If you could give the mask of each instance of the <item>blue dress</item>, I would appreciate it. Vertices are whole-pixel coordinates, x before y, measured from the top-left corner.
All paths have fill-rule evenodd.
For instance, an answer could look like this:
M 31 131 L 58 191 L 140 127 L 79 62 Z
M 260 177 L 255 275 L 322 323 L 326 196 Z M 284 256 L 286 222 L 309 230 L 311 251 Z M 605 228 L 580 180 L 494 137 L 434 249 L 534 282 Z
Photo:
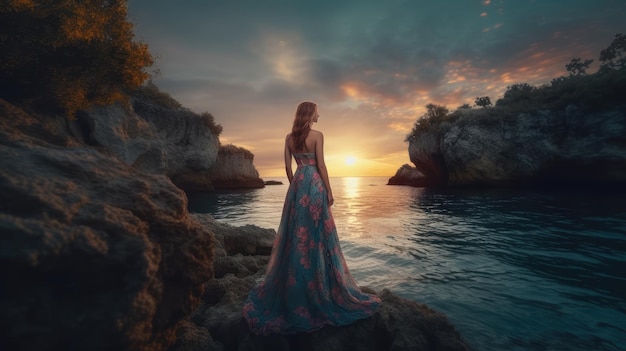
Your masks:
M 371 316 L 379 306 L 381 300 L 374 295 L 364 293 L 360 290 L 349 271 L 341 250 L 335 224 L 328 203 L 326 190 L 316 165 L 315 153 L 299 153 L 293 154 L 298 166 L 287 193 L 279 226 L 264 280 L 253 288 L 246 300 L 243 309 L 243 314 L 252 332 L 256 334 L 291 334 L 316 330 L 326 325 L 341 326 L 351 324 L 357 320 Z

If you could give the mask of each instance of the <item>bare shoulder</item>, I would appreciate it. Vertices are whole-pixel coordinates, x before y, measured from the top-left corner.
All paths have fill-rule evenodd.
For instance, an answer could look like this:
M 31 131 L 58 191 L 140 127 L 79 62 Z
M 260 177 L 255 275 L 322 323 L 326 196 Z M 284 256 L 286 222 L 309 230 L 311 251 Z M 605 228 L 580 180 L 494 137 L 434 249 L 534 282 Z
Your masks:
M 323 136 L 322 132 L 321 132 L 317 130 L 311 129 L 309 133 L 309 134 L 314 136 L 315 137 L 320 138 L 318 137 L 323 137 Z

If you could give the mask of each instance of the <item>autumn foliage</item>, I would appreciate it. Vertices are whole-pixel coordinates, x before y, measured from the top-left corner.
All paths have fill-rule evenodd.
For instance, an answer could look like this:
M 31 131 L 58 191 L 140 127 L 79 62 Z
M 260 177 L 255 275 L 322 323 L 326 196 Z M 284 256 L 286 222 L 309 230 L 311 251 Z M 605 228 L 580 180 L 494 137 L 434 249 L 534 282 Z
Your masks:
M 71 116 L 77 111 L 96 105 L 105 105 L 121 99 L 140 86 L 149 76 L 147 70 L 154 62 L 146 44 L 134 40 L 133 25 L 128 21 L 126 0 L 0 0 L 0 97 L 15 102 L 26 102 L 36 107 L 65 113 Z

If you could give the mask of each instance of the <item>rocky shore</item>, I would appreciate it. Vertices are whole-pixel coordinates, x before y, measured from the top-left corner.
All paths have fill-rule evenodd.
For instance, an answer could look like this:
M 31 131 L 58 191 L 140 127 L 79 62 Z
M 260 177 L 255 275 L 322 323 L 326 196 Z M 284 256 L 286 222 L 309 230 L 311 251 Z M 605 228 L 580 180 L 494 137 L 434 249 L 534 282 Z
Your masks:
M 469 350 L 468 346 L 443 314 L 432 310 L 428 306 L 401 298 L 386 289 L 378 293 L 382 300 L 381 308 L 375 315 L 349 326 L 341 327 L 328 326 L 316 332 L 299 334 L 292 337 L 255 335 L 250 333 L 241 312 L 244 300 L 256 281 L 262 277 L 268 260 L 275 232 L 253 226 L 233 227 L 216 221 L 204 214 L 195 214 L 191 216 L 215 234 L 215 257 L 214 261 L 215 277 L 207 283 L 202 303 L 178 329 L 178 339 L 172 351 L 208 350 L 395 350 Z M 363 288 L 373 293 L 371 289 Z
M 626 187 L 626 105 L 600 107 L 593 110 L 569 104 L 564 110 L 541 110 L 503 117 L 504 109 L 497 108 L 457 110 L 453 120 L 443 122 L 408 138 L 408 151 L 411 162 L 415 165 L 415 172 L 404 166 L 398 170 L 393 183 L 417 186 L 431 186 L 436 185 L 462 187 L 467 186 L 509 187 L 528 186 L 539 186 Z
M 0 294 L 0 350 L 254 350 L 345 350 L 467 350 L 468 346 L 444 315 L 418 303 L 402 299 L 385 290 L 378 292 L 384 303 L 373 317 L 343 328 L 328 327 L 314 333 L 298 335 L 290 339 L 250 335 L 241 315 L 242 302 L 253 285 L 263 274 L 275 232 L 253 226 L 235 227 L 214 221 L 210 216 L 188 213 L 186 193 L 172 183 L 170 176 L 155 171 L 171 167 L 166 158 L 150 159 L 149 155 L 162 154 L 158 130 L 144 129 L 140 119 L 135 120 L 134 134 L 113 133 L 108 140 L 92 129 L 70 123 L 63 117 L 38 115 L 0 100 L 0 227 L 2 231 Z M 117 107 L 109 107 L 109 120 L 115 120 Z

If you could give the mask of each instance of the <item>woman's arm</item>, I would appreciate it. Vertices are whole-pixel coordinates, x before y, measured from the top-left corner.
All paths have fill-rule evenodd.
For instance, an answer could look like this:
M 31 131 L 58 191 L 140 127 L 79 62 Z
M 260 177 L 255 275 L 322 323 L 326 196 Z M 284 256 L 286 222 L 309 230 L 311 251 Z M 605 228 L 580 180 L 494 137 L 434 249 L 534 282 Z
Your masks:
M 292 164 L 292 155 L 288 145 L 290 134 L 288 134 L 285 139 L 284 155 L 285 169 L 289 182 L 290 183 L 291 183 L 293 179 Z
M 315 152 L 317 160 L 317 167 L 327 191 L 328 204 L 330 207 L 334 203 L 334 199 L 332 194 L 332 190 L 330 184 L 327 170 L 324 159 L 323 148 L 323 144 L 324 140 L 323 135 L 320 131 L 316 139 L 315 148 Z

